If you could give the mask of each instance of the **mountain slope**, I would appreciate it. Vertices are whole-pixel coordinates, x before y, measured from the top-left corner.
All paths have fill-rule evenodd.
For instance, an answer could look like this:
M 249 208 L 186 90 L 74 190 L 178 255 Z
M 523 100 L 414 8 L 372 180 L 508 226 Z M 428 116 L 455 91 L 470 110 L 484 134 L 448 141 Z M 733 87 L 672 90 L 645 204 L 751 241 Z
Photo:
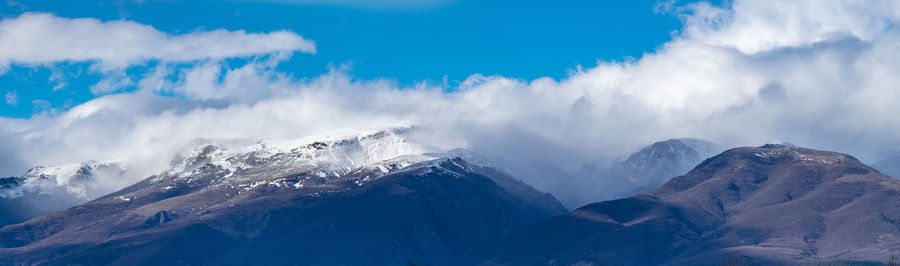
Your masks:
M 550 194 L 543 194 L 497 170 L 473 165 L 458 157 L 446 158 L 439 154 L 407 154 L 387 159 L 383 158 L 415 150 L 400 136 L 390 131 L 370 135 L 326 141 L 317 141 L 289 149 L 257 146 L 240 152 L 229 152 L 215 146 L 205 146 L 170 169 L 123 190 L 70 209 L 38 217 L 22 224 L 0 228 L 0 264 L 165 264 L 293 264 L 322 265 L 431 263 L 436 265 L 447 264 L 479 244 L 493 242 L 534 222 L 566 211 Z
M 900 181 L 881 174 L 848 155 L 780 145 L 768 145 L 758 148 L 740 148 L 729 150 L 705 161 L 685 175 L 674 178 L 658 189 L 629 198 L 590 204 L 563 216 L 548 219 L 508 238 L 496 249 L 473 256 L 473 262 L 561 265 L 578 262 L 642 265 L 670 263 L 684 265 L 710 263 L 715 264 L 736 257 L 759 263 L 794 263 L 848 260 L 881 262 L 887 260 L 900 246 L 900 208 L 896 203 L 900 198 Z

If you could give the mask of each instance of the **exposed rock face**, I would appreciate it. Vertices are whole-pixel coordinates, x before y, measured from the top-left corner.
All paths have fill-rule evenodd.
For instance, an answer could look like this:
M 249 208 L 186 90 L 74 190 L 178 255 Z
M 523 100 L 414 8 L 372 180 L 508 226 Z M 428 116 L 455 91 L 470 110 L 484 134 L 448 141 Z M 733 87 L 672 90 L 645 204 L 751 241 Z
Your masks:
M 732 149 L 705 161 L 685 175 L 674 178 L 658 189 L 629 198 L 590 204 L 563 216 L 548 219 L 508 238 L 497 248 L 472 256 L 471 263 L 482 262 L 502 264 L 546 264 L 563 265 L 580 262 L 604 263 L 629 265 L 721 263 L 732 257 L 759 263 L 796 263 L 830 261 L 860 261 L 885 262 L 900 246 L 900 181 L 881 174 L 848 155 L 780 145 L 767 145 L 762 147 Z
M 377 264 L 394 265 L 421 262 L 437 265 L 450 263 L 477 246 L 493 242 L 534 222 L 567 212 L 551 195 L 541 193 L 495 169 L 470 164 L 464 159 L 433 154 L 412 154 L 403 140 L 389 132 L 349 139 L 315 142 L 288 150 L 257 147 L 232 154 L 215 146 L 202 147 L 170 169 L 125 189 L 82 205 L 0 229 L 0 263 L 21 264 L 137 264 L 165 265 L 178 264 L 295 264 L 318 265 Z
M 176 216 L 175 214 L 167 211 L 160 211 L 145 220 L 143 226 L 148 228 L 164 224 L 172 221 Z

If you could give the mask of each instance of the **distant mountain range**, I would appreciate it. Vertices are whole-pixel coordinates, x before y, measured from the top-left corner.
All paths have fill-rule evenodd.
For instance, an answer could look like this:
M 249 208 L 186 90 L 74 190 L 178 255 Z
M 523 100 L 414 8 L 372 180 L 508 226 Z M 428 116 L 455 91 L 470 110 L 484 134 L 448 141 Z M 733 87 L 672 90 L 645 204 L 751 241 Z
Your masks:
M 260 143 L 241 148 L 204 144 L 175 162 L 171 167 L 126 188 L 71 208 L 0 228 L 0 265 L 50 264 L 155 265 L 187 264 L 308 265 L 652 265 L 660 264 L 699 265 L 731 262 L 765 264 L 834 263 L 882 263 L 900 250 L 900 194 L 900 182 L 844 154 L 780 145 L 725 150 L 719 145 L 696 139 L 671 139 L 650 145 L 622 159 L 586 165 L 581 174 L 593 174 L 598 194 L 615 182 L 626 183 L 628 197 L 589 204 L 570 212 L 551 194 L 543 193 L 518 180 L 510 162 L 461 150 L 437 153 L 407 139 L 408 129 L 397 129 L 350 136 L 312 139 L 295 143 Z M 77 195 L 82 184 L 90 184 L 93 174 L 114 173 L 123 167 L 117 164 L 92 162 L 73 167 L 38 167 L 22 177 L 0 178 L 0 211 L 11 212 L 28 200 L 55 196 L 47 190 L 64 190 L 59 195 Z M 551 167 L 542 173 L 556 179 L 560 169 Z

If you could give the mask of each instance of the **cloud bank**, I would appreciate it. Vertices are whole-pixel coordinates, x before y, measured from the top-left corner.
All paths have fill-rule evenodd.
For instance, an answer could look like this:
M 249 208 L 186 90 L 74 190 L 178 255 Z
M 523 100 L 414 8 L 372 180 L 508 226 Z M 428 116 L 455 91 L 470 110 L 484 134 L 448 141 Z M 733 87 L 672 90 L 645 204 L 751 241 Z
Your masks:
M 150 27 L 131 22 L 100 22 L 93 20 L 69 20 L 42 13 L 15 19 L 15 23 L 56 21 L 68 27 L 79 23 L 115 27 L 122 30 L 71 36 L 75 54 L 61 55 L 43 45 L 17 52 L 1 52 L 8 62 L 39 62 L 43 64 L 66 60 L 96 60 L 109 67 L 149 59 L 193 60 L 189 51 L 200 45 L 223 45 L 200 53 L 207 60 L 184 68 L 162 63 L 147 75 L 132 78 L 139 87 L 137 91 L 103 96 L 54 116 L 39 116 L 28 120 L 0 118 L 0 151 L 7 165 L 0 165 L 3 174 L 16 175 L 29 166 L 39 164 L 70 164 L 88 160 L 129 162 L 128 178 L 136 180 L 167 166 L 172 158 L 201 140 L 224 141 L 285 140 L 343 130 L 367 130 L 416 124 L 430 143 L 443 148 L 465 147 L 474 151 L 499 156 L 524 165 L 555 165 L 564 172 L 556 176 L 531 176 L 527 181 L 555 194 L 571 193 L 599 199 L 616 188 L 596 188 L 594 178 L 564 175 L 576 172 L 585 162 L 616 156 L 658 140 L 677 137 L 698 137 L 728 146 L 757 145 L 774 140 L 850 153 L 872 162 L 876 152 L 886 147 L 900 146 L 900 87 L 900 33 L 895 26 L 900 18 L 900 9 L 896 1 L 734 1 L 731 6 L 719 7 L 702 2 L 668 9 L 683 19 L 685 26 L 672 41 L 638 59 L 619 62 L 600 61 L 596 67 L 575 70 L 564 80 L 545 78 L 527 81 L 510 77 L 473 75 L 449 94 L 439 85 L 424 84 L 402 88 L 387 80 L 356 80 L 340 68 L 311 80 L 299 80 L 274 69 L 283 57 L 267 57 L 235 67 L 222 63 L 221 58 L 256 54 L 290 51 L 312 52 L 315 47 L 295 34 L 283 31 L 265 35 L 218 31 L 197 33 L 191 37 L 175 37 L 162 34 L 155 38 L 130 40 L 130 31 L 154 31 Z M 116 52 L 114 47 L 80 48 L 98 43 L 77 38 L 124 38 L 141 47 L 171 47 L 170 52 Z M 294 41 L 286 46 L 212 44 L 202 40 L 237 38 L 243 43 L 284 38 Z M 0 40 L 18 40 L 0 33 Z M 184 97 L 166 97 L 171 92 Z

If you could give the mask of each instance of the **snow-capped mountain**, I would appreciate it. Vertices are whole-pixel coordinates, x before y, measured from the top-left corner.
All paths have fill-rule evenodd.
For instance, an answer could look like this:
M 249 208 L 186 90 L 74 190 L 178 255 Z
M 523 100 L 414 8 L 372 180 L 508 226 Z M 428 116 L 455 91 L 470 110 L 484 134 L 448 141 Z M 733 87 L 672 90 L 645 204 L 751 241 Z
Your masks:
M 672 178 L 686 173 L 702 161 L 725 150 L 722 146 L 708 141 L 690 138 L 682 138 L 678 139 L 671 139 L 654 143 L 640 149 L 623 160 L 615 160 L 606 164 L 599 162 L 586 165 L 582 171 L 582 175 L 594 176 L 599 177 L 601 186 L 620 189 L 619 191 L 610 191 L 609 196 L 614 198 L 638 194 L 659 186 Z
M 19 177 L 13 177 L 7 178 L 6 184 L 0 184 L 0 198 L 17 198 L 37 194 L 47 194 L 63 192 L 75 197 L 88 199 L 92 194 L 96 194 L 93 190 L 97 187 L 93 184 L 99 176 L 110 177 L 115 177 L 120 176 L 125 172 L 124 168 L 120 163 L 114 162 L 104 162 L 88 161 L 79 164 L 55 166 L 51 167 L 45 166 L 38 166 L 29 170 L 23 175 Z
M 252 174 L 255 172 L 271 174 L 282 172 L 304 172 L 319 177 L 335 177 L 345 175 L 361 166 L 378 162 L 385 164 L 387 159 L 393 159 L 387 167 L 397 167 L 437 157 L 422 154 L 429 150 L 407 141 L 407 136 L 414 128 L 406 127 L 348 136 L 315 136 L 287 142 L 260 142 L 246 146 L 207 144 L 201 145 L 176 159 L 170 168 L 155 175 L 154 182 L 182 182 L 196 186 L 203 186 L 222 181 L 252 183 L 254 179 L 266 179 Z M 59 210 L 83 203 L 131 185 L 126 181 L 133 178 L 128 175 L 127 160 L 112 162 L 89 161 L 77 164 L 34 167 L 21 176 L 0 178 L 0 226 L 21 221 L 47 212 Z
M 302 143 L 303 140 L 282 143 L 262 142 L 239 149 L 232 149 L 217 145 L 207 145 L 201 146 L 174 163 L 172 168 L 161 172 L 152 179 L 153 183 L 170 182 L 203 187 L 251 183 L 262 180 L 271 181 L 271 175 L 301 174 L 310 177 L 333 179 L 347 175 L 363 166 L 374 166 L 384 174 L 391 168 L 404 167 L 416 162 L 438 158 L 426 154 L 430 150 L 408 140 L 407 135 L 412 128 L 400 128 L 371 133 L 339 137 L 320 137 L 314 141 Z
M 49 167 L 45 166 L 34 167 L 21 176 L 0 178 L 0 226 L 23 221 L 38 215 L 59 210 L 82 203 L 105 194 L 113 190 L 109 186 L 109 180 L 120 179 L 125 171 L 124 166 L 117 162 L 104 162 L 89 161 L 84 163 Z
M 537 220 L 564 213 L 566 209 L 550 195 L 539 192 L 500 170 L 468 161 L 488 163 L 485 159 L 461 150 L 443 153 L 433 152 L 408 140 L 406 128 L 344 137 L 282 143 L 263 142 L 241 148 L 212 145 L 201 146 L 175 161 L 172 167 L 129 187 L 79 206 L 35 218 L 23 224 L 11 225 L 0 229 L 0 264 L 69 263 L 120 264 L 138 261 L 150 264 L 193 264 L 212 261 L 248 264 L 288 264 L 300 255 L 310 264 L 400 264 L 423 261 L 439 264 L 448 263 L 477 246 L 492 242 Z M 60 251 L 55 248 L 61 246 L 78 247 Z

